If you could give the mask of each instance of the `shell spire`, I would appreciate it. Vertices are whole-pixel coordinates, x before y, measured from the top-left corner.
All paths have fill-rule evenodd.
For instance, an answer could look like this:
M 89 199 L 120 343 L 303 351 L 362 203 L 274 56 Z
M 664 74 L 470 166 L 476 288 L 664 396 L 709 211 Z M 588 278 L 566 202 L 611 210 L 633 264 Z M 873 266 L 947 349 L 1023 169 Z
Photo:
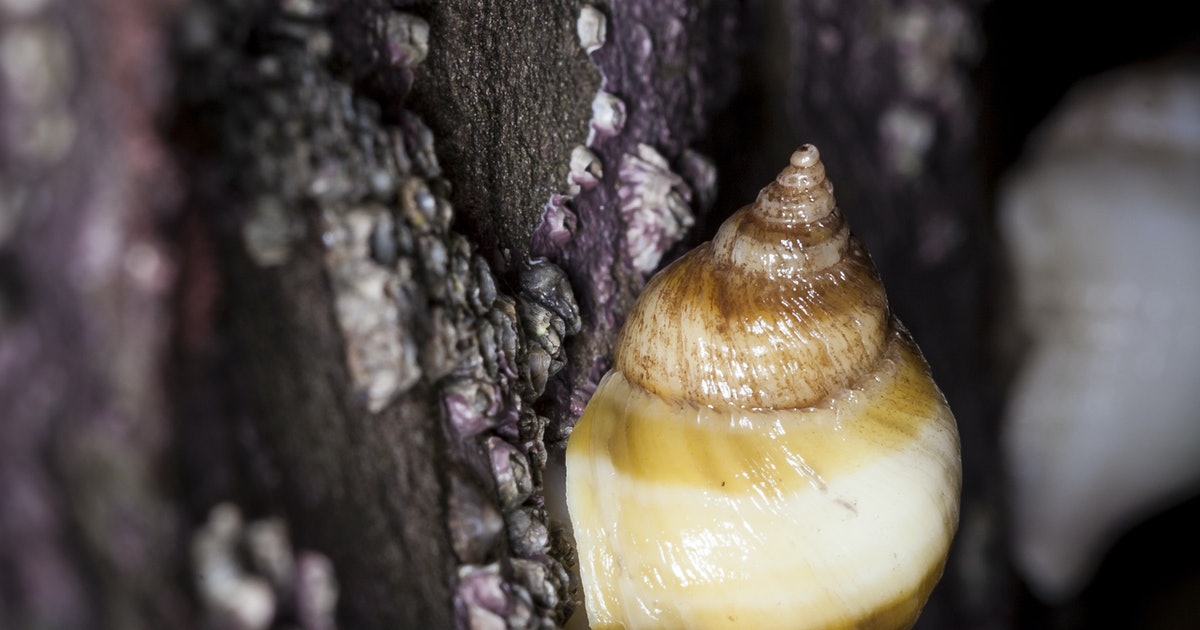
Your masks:
M 813 223 L 824 218 L 836 210 L 832 183 L 826 179 L 824 166 L 817 148 L 809 143 L 798 148 L 791 156 L 789 164 L 771 184 L 761 190 L 755 202 L 755 213 L 764 220 L 786 223 Z
M 713 241 L 716 257 L 748 272 L 790 277 L 814 273 L 834 265 L 847 254 L 850 233 L 833 197 L 833 185 L 825 176 L 825 169 L 815 145 L 803 145 L 792 154 L 789 164 L 769 185 L 761 190 L 754 203 L 743 208 L 725 223 Z

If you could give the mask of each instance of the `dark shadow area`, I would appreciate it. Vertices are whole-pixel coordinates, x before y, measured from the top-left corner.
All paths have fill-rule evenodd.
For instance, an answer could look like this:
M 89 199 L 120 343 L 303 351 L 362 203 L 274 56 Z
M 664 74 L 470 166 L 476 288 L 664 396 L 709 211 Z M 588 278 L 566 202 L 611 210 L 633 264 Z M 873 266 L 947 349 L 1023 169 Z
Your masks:
M 1200 27 L 1187 4 L 1158 0 L 1129 4 L 1073 2 L 1045 3 L 1028 0 L 1003 0 L 992 3 L 983 13 L 985 52 L 977 72 L 980 95 L 980 148 L 986 188 L 991 200 L 1006 171 L 1020 158 L 1032 133 L 1077 82 L 1129 64 L 1172 58 L 1200 64 Z M 1039 601 L 1023 584 L 1017 590 L 1016 627 L 1067 630 L 1106 627 L 1143 628 L 1193 628 L 1200 617 L 1200 546 L 1194 535 L 1200 528 L 1200 499 L 1192 499 L 1134 527 L 1111 548 L 1090 584 L 1074 599 L 1056 607 Z

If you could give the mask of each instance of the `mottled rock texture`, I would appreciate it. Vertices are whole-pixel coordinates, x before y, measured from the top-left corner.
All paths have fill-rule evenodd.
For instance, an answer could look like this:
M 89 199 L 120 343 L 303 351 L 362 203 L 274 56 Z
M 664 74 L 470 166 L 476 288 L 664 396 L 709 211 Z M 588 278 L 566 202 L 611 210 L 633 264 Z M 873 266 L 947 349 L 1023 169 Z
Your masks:
M 171 437 L 162 373 L 170 323 L 167 301 L 175 281 L 175 259 L 160 230 L 179 200 L 177 175 L 154 125 L 171 75 L 164 40 L 172 3 L 134 0 L 99 3 L 0 1 L 0 625 L 7 628 L 168 627 L 180 623 L 184 594 L 172 581 L 180 562 L 177 546 L 179 516 L 171 499 L 171 466 L 163 457 Z
M 209 510 L 233 502 L 249 522 L 284 522 L 294 547 L 318 554 L 314 581 L 337 579 L 337 624 L 343 627 L 549 627 L 566 620 L 575 598 L 569 540 L 550 517 L 546 471 L 605 368 L 618 325 L 651 271 L 701 239 L 769 180 L 790 151 L 803 142 L 818 143 L 851 224 L 873 252 L 900 316 L 914 330 L 958 416 L 968 451 L 964 528 L 971 527 L 972 501 L 989 510 L 996 496 L 976 479 L 991 465 L 982 422 L 989 401 L 976 375 L 982 262 L 978 187 L 971 170 L 974 106 L 966 78 L 978 46 L 974 3 L 717 2 L 638 0 L 532 2 L 363 0 L 0 1 L 0 473 L 0 627 L 185 627 L 215 613 L 186 541 L 207 539 Z M 932 602 L 928 617 L 948 628 L 988 611 L 969 596 L 1000 571 L 960 569 L 952 558 L 944 603 Z M 964 549 L 987 567 L 992 516 Z M 280 614 L 265 622 L 280 627 L 297 619 Z

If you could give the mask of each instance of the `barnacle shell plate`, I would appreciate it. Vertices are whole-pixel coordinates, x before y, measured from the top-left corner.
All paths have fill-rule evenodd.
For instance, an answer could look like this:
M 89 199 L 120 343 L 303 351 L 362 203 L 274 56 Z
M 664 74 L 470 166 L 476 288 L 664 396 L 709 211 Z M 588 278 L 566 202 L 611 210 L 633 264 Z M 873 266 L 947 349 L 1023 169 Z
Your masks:
M 904 627 L 912 623 L 939 576 L 957 522 L 960 469 L 954 420 L 908 333 L 889 314 L 885 295 L 865 252 L 850 234 L 836 208 L 815 149 L 805 146 L 793 156 L 791 166 L 750 205 L 726 222 L 715 239 L 680 259 L 653 279 L 631 312 L 616 346 L 615 369 L 604 378 L 572 434 L 567 451 L 568 502 L 577 543 L 589 621 L 593 627 L 785 628 Z

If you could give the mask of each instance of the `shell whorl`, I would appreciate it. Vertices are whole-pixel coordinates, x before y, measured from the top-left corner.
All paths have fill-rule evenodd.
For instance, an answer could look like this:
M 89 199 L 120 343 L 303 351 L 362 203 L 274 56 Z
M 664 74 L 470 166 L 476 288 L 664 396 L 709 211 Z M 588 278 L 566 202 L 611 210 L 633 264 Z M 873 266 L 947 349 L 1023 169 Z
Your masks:
M 860 379 L 878 362 L 891 327 L 885 292 L 865 250 L 852 236 L 837 207 L 816 148 L 806 144 L 793 153 L 789 165 L 758 196 L 755 202 L 739 210 L 722 225 L 713 241 L 693 250 L 653 278 L 631 311 L 616 345 L 615 366 L 632 382 L 658 395 L 711 406 L 725 404 L 750 408 L 797 408 L 815 405 Z
M 715 256 L 723 263 L 732 265 L 748 273 L 790 277 L 800 274 L 812 274 L 836 264 L 846 253 L 851 235 L 834 200 L 832 183 L 826 179 L 824 166 L 814 145 L 804 145 L 792 154 L 789 165 L 767 186 L 760 191 L 755 202 L 739 211 L 724 224 L 713 241 Z
M 826 217 L 836 210 L 832 183 L 826 179 L 824 166 L 820 159 L 819 152 L 814 145 L 803 145 L 792 154 L 788 165 L 771 184 L 761 190 L 756 201 L 756 214 L 765 220 L 783 223 L 812 223 Z

